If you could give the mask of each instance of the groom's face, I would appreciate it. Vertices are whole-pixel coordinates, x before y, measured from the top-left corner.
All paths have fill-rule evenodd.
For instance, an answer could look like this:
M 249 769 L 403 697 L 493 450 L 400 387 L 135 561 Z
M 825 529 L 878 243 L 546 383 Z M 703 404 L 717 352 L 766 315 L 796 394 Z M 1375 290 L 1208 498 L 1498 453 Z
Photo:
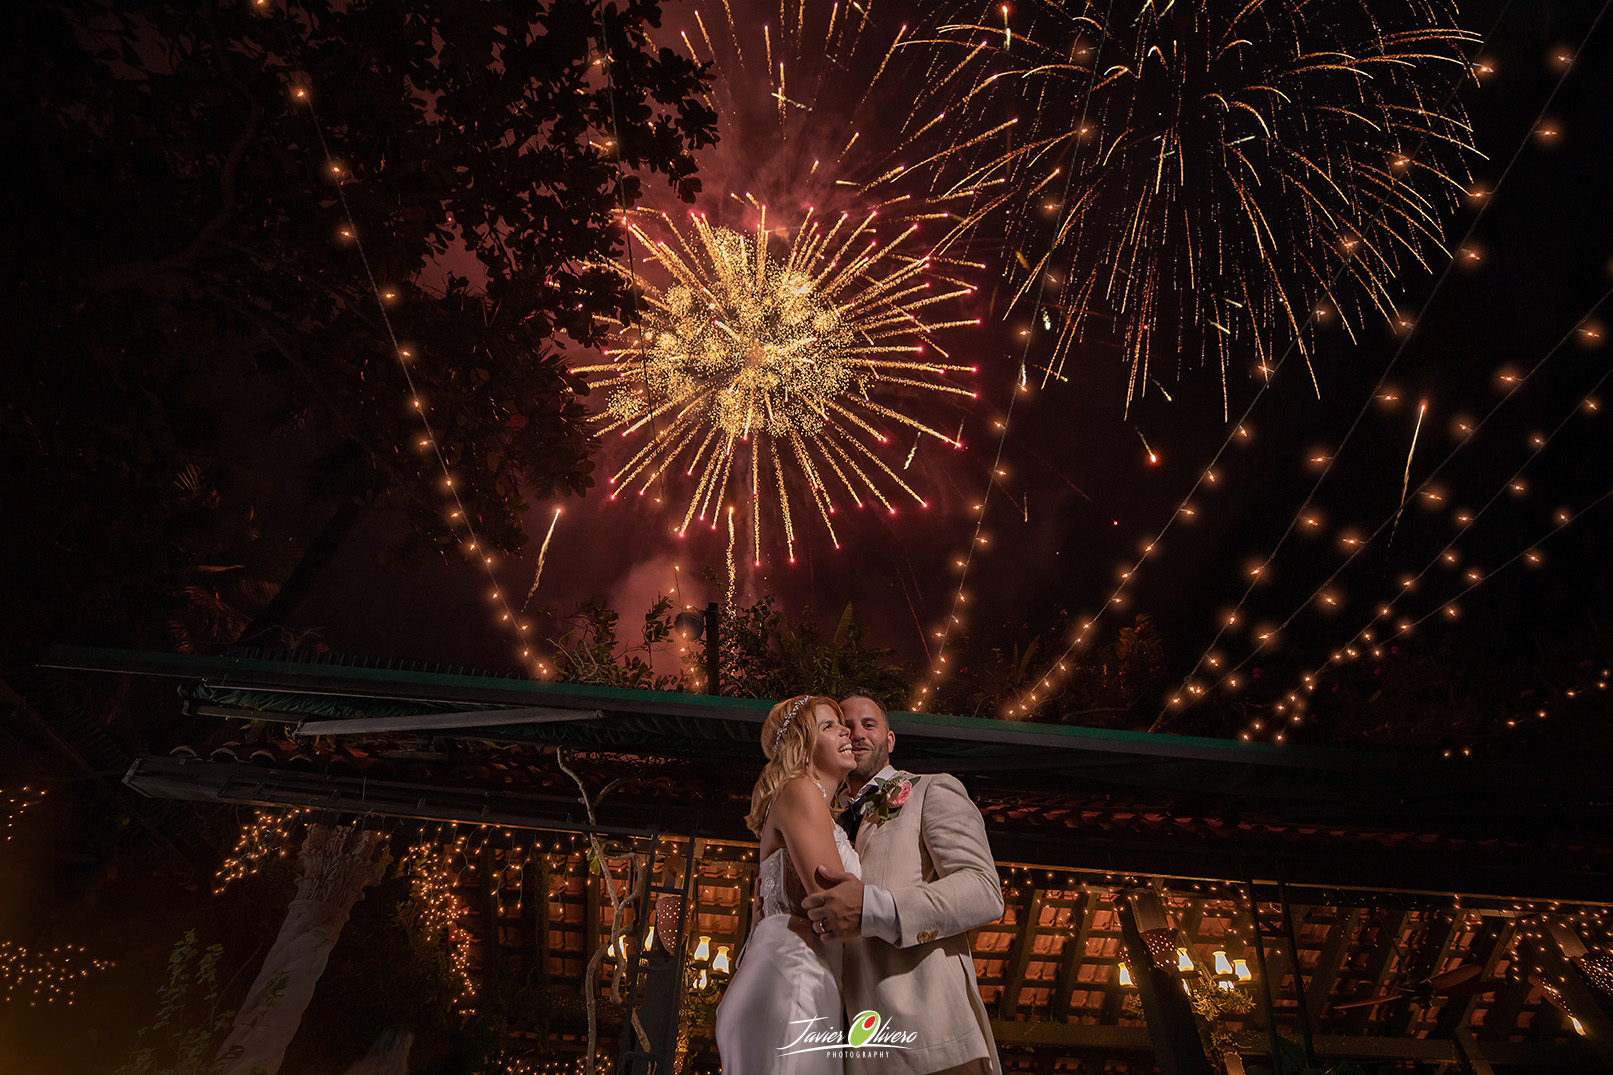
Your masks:
M 888 764 L 891 750 L 894 746 L 894 738 L 882 709 L 872 700 L 861 697 L 851 697 L 841 703 L 842 711 L 850 731 L 851 748 L 856 765 L 848 779 L 855 784 L 865 783 Z

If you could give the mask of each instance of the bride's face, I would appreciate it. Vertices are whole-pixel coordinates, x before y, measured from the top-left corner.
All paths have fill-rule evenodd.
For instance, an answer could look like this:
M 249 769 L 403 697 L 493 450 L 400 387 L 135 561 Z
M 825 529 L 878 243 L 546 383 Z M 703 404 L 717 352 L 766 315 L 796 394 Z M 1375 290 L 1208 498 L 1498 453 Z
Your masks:
M 817 726 L 812 762 L 818 773 L 837 781 L 852 770 L 856 763 L 851 750 L 849 730 L 837 717 L 834 711 L 826 705 L 821 704 L 815 707 L 814 715 Z

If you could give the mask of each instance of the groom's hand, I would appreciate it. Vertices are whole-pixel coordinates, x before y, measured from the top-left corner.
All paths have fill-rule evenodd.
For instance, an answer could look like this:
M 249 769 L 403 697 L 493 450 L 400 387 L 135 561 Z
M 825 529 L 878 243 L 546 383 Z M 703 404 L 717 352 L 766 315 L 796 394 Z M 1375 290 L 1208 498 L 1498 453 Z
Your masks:
M 825 887 L 823 891 L 804 897 L 803 907 L 812 922 L 814 931 L 822 938 L 829 941 L 844 941 L 860 936 L 864 885 L 856 876 L 820 865 L 816 871 L 816 880 Z

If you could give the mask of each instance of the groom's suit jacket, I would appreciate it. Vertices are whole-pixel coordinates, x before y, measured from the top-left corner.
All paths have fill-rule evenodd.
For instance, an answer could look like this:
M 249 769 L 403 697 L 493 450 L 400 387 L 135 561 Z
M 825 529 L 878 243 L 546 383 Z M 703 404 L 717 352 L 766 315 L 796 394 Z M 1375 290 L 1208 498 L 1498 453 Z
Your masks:
M 968 931 L 1001 918 L 1004 908 L 1000 884 L 980 812 L 957 779 L 949 774 L 920 774 L 903 809 L 881 825 L 871 816 L 862 822 L 856 840 L 863 882 L 888 890 L 895 904 L 900 935 L 897 944 L 866 936 L 845 945 L 843 986 L 848 1019 L 869 1008 L 880 1012 L 887 1026 L 918 1033 L 908 1050 L 888 1049 L 888 1055 L 876 1059 L 860 1049 L 848 1050 L 847 1075 L 924 1075 L 985 1057 L 992 1072 L 1001 1072 L 989 1019 L 978 989 Z M 897 779 L 914 775 L 898 772 Z

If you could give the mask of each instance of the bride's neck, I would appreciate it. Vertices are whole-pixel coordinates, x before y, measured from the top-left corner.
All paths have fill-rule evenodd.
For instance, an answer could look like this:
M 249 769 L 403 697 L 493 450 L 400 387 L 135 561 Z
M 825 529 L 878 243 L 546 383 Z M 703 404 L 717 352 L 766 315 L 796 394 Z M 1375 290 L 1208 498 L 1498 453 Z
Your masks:
M 808 775 L 816 785 L 826 800 L 832 799 L 833 789 L 831 784 L 826 782 L 826 778 L 814 768 L 809 769 Z

